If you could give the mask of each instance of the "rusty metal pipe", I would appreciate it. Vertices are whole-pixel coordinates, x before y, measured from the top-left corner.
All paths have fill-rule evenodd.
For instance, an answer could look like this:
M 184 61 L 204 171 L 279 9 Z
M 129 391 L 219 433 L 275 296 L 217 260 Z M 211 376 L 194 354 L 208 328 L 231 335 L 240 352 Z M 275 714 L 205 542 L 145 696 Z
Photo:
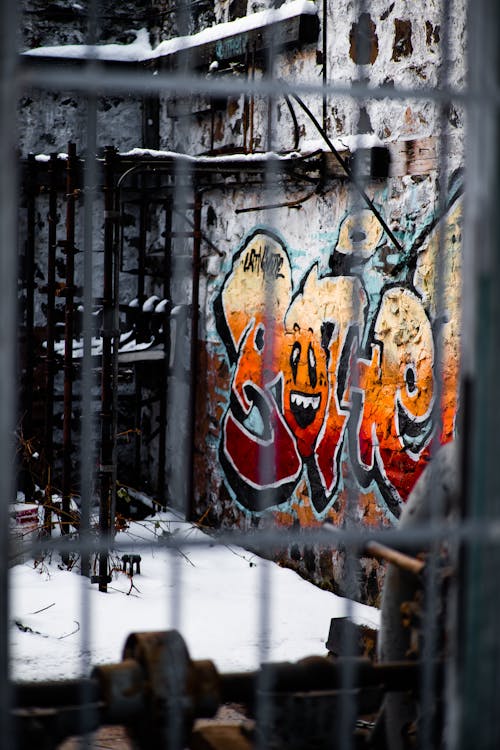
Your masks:
M 423 561 L 405 554 L 399 551 L 377 542 L 372 541 L 365 544 L 364 551 L 381 560 L 386 561 L 395 565 L 401 569 L 417 575 L 421 574 L 425 566 Z
M 101 701 L 101 694 L 98 681 L 90 678 L 80 678 L 82 679 L 17 683 L 13 685 L 13 703 L 16 708 L 23 708 L 34 707 L 41 708 L 71 705 L 78 705 L 81 701 L 82 695 L 85 694 L 87 702 L 95 703 Z
M 62 511 L 61 530 L 63 534 L 68 533 L 69 527 L 70 508 L 72 487 L 72 432 L 71 427 L 73 407 L 73 346 L 74 324 L 74 279 L 75 233 L 76 175 L 76 144 L 69 142 L 68 147 L 68 154 L 66 168 L 66 240 L 64 246 L 66 258 L 65 320 L 64 386 L 63 435 Z
M 54 414 L 54 389 L 55 367 L 54 345 L 55 339 L 55 303 L 56 281 L 56 250 L 58 217 L 57 210 L 57 154 L 51 154 L 48 169 L 49 191 L 48 232 L 47 294 L 46 332 L 46 368 L 45 399 L 45 431 L 44 438 L 45 460 L 45 496 L 44 529 L 47 534 L 51 533 L 52 478 L 54 453 L 53 448 Z
M 201 194 L 196 192 L 194 198 L 193 225 L 194 223 L 193 234 L 192 276 L 191 314 L 190 359 L 190 388 L 191 392 L 190 405 L 190 451 L 187 478 L 188 520 L 196 520 L 196 505 L 194 495 L 195 491 L 194 482 L 194 470 L 196 431 L 198 374 L 199 354 L 199 340 L 198 336 L 199 318 L 199 294 L 201 251 Z
M 113 340 L 115 336 L 114 324 L 113 277 L 114 223 L 114 174 L 115 148 L 106 147 L 104 157 L 104 258 L 102 350 L 101 381 L 101 435 L 100 458 L 100 494 L 99 529 L 103 539 L 108 535 L 110 528 L 110 517 L 115 437 L 113 433 Z M 107 592 L 108 574 L 108 552 L 104 551 L 99 554 L 98 583 L 100 592 Z
M 25 309 L 25 328 L 24 361 L 25 366 L 23 388 L 23 439 L 29 441 L 33 436 L 33 401 L 34 381 L 33 377 L 35 364 L 34 355 L 35 346 L 34 335 L 34 306 L 35 284 L 35 221 L 36 197 L 38 190 L 36 183 L 37 166 L 34 154 L 29 154 L 28 160 L 26 191 L 27 233 L 25 249 L 24 281 L 26 298 Z M 32 498 L 34 489 L 34 483 L 30 473 L 26 472 L 24 483 L 25 498 Z
M 145 263 L 147 234 L 147 207 L 146 200 L 142 197 L 140 204 L 139 229 L 139 244 L 138 263 L 137 286 L 137 296 L 140 304 L 142 304 L 145 292 Z
M 157 492 L 162 504 L 166 505 L 165 487 L 166 481 L 165 475 L 166 461 L 167 410 L 168 402 L 168 382 L 170 363 L 171 335 L 170 326 L 170 310 L 164 315 L 163 324 L 163 336 L 164 356 L 161 363 L 160 382 L 159 417 L 158 460 Z M 172 200 L 165 202 L 165 228 L 163 298 L 171 301 L 171 264 L 172 242 Z

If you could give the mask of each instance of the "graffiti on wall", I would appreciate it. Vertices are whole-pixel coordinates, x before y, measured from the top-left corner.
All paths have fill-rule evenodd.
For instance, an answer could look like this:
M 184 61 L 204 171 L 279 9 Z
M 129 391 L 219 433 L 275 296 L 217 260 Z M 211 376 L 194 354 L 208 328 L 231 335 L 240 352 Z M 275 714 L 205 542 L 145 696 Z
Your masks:
M 225 478 L 240 506 L 252 512 L 284 507 L 302 478 L 306 481 L 310 503 L 317 518 L 323 518 L 335 504 L 343 479 L 342 463 L 348 459 L 360 488 L 376 487 L 387 509 L 396 516 L 428 461 L 434 439 L 444 443 L 453 438 L 458 372 L 458 295 L 459 283 L 460 201 L 454 201 L 444 219 L 427 227 L 409 261 L 405 277 L 396 281 L 384 279 L 377 294 L 368 294 L 363 270 L 380 246 L 383 232 L 374 216 L 366 210 L 343 221 L 327 272 L 322 274 L 318 263 L 312 264 L 294 289 L 292 261 L 283 240 L 271 232 L 257 229 L 238 250 L 215 304 L 216 323 L 232 369 L 231 391 L 222 423 L 219 453 Z M 446 250 L 448 280 L 443 309 L 437 310 L 434 278 L 436 253 L 443 245 Z M 438 342 L 441 350 L 440 389 L 436 385 L 436 354 Z

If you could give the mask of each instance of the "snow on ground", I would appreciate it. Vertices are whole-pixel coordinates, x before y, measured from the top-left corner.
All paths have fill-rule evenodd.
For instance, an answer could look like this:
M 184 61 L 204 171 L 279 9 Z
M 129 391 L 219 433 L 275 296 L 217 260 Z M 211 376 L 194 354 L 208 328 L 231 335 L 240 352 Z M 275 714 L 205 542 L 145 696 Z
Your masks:
M 88 673 L 91 664 L 120 661 L 124 641 L 130 632 L 174 628 L 182 632 L 192 659 L 211 658 L 220 671 L 254 670 L 262 660 L 295 660 L 311 654 L 323 655 L 331 618 L 349 615 L 357 622 L 378 627 L 379 610 L 335 596 L 308 583 L 292 571 L 260 558 L 239 547 L 218 544 L 199 529 L 179 520 L 173 513 L 163 513 L 139 522 L 132 522 L 128 530 L 117 535 L 112 559 L 118 563 L 124 553 L 131 552 L 130 542 L 148 543 L 141 550 L 141 574 L 131 577 L 117 570 L 106 594 L 76 572 L 59 569 L 58 554 L 35 565 L 33 559 L 10 569 L 12 678 L 19 680 L 71 678 Z M 261 639 L 261 591 L 263 581 L 270 600 L 268 626 Z M 164 534 L 178 544 L 177 548 L 161 548 L 157 541 Z M 88 644 L 82 641 L 85 625 L 85 614 L 88 618 Z M 263 643 L 268 645 L 267 651 L 261 651 Z M 81 648 L 88 646 L 82 657 Z

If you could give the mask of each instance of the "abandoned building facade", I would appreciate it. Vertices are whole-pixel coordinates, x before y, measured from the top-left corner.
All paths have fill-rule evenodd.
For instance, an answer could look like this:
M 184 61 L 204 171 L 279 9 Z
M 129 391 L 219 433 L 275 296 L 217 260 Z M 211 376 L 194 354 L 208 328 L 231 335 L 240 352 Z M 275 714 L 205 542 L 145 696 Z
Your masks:
M 460 89 L 465 77 L 465 6 L 453 1 L 446 35 L 439 2 L 313 0 L 196 2 L 185 5 L 164 1 L 101 3 L 96 30 L 87 28 L 87 3 L 24 1 L 24 91 L 19 106 L 19 156 L 21 161 L 20 274 L 24 474 L 61 488 L 63 496 L 77 494 L 82 330 L 87 295 L 92 304 L 96 434 L 107 446 L 99 465 L 109 464 L 115 507 L 131 497 L 126 487 L 144 491 L 161 505 L 171 503 L 211 526 L 307 528 L 324 524 L 393 525 L 436 446 L 453 441 L 458 402 L 461 216 L 464 121 L 462 109 L 417 95 L 446 82 Z M 341 553 L 298 544 L 276 549 L 276 556 L 325 587 L 376 601 L 383 575 L 374 559 L 361 559 L 361 591 L 350 591 Z M 37 70 L 57 66 L 66 88 L 36 87 Z M 153 83 L 141 93 L 128 94 L 126 79 L 145 71 Z M 81 95 L 74 82 L 94 70 L 95 96 Z M 116 74 L 116 91 L 99 90 L 99 66 Z M 185 90 L 183 74 L 198 72 L 199 90 Z M 92 202 L 92 228 L 84 225 L 84 204 Z M 418 94 L 391 98 L 393 87 Z M 386 95 L 369 96 L 369 86 L 381 86 Z M 95 107 L 97 131 L 86 126 Z

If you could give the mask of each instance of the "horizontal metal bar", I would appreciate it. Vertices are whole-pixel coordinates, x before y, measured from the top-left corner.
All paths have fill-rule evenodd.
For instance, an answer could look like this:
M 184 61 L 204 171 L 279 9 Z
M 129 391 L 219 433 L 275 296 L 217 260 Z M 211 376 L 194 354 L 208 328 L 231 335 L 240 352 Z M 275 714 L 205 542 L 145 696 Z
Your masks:
M 82 701 L 82 695 L 88 703 L 97 703 L 100 699 L 99 685 L 95 679 L 84 678 L 70 680 L 35 682 L 13 683 L 13 705 L 18 708 L 27 707 L 58 707 L 68 705 L 76 705 Z
M 313 83 L 286 82 L 279 79 L 246 80 L 234 77 L 221 79 L 211 78 L 185 73 L 132 69 L 123 70 L 107 66 L 100 61 L 92 61 L 78 64 L 73 61 L 57 66 L 56 61 L 38 60 L 27 56 L 20 59 L 17 75 L 19 88 L 30 88 L 68 90 L 101 94 L 125 94 L 129 95 L 179 93 L 202 94 L 223 97 L 245 95 L 271 96 L 288 95 L 292 92 L 307 95 L 346 97 L 357 100 L 376 99 L 409 100 L 474 103 L 481 101 L 496 105 L 500 104 L 500 89 L 488 83 L 481 89 L 443 87 L 439 89 L 424 87 L 418 89 L 384 85 L 372 86 L 361 83 L 341 84 L 333 82 L 324 86 Z
M 343 529 L 324 526 L 320 528 L 302 529 L 271 529 L 260 531 L 245 532 L 239 530 L 219 532 L 196 539 L 189 537 L 184 539 L 164 537 L 158 537 L 153 541 L 158 548 L 171 549 L 180 549 L 210 546 L 215 544 L 246 547 L 257 554 L 275 550 L 277 545 L 296 544 L 306 546 L 319 545 L 329 549 L 339 546 L 358 548 L 359 554 L 368 542 L 378 542 L 399 549 L 429 548 L 433 542 L 445 541 L 456 544 L 473 542 L 486 545 L 500 544 L 500 522 L 492 522 L 485 525 L 479 522 L 470 521 L 457 524 L 443 522 L 417 526 L 411 529 L 387 528 L 375 531 L 369 528 L 363 529 Z M 127 540 L 120 543 L 110 537 L 97 540 L 90 540 L 85 543 L 77 539 L 40 539 L 22 549 L 35 553 L 58 550 L 89 553 L 103 551 L 114 548 L 141 549 L 151 549 L 152 540 L 144 541 Z

